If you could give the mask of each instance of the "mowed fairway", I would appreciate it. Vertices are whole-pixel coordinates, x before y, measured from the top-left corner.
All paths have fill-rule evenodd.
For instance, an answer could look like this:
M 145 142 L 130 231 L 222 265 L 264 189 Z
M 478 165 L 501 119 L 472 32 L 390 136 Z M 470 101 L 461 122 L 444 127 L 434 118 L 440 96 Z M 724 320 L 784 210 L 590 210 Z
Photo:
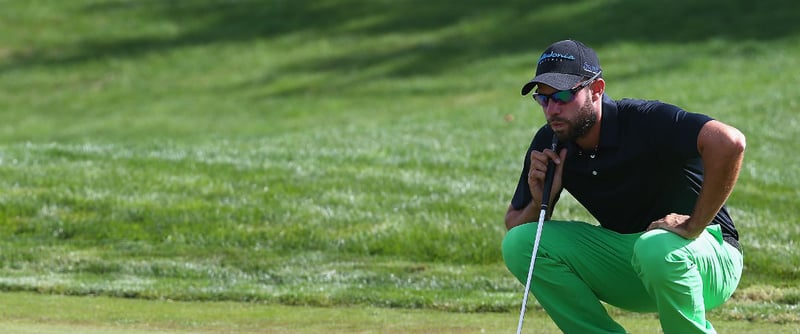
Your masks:
M 609 95 L 663 100 L 732 124 L 747 135 L 748 145 L 740 180 L 729 202 L 745 252 L 745 273 L 733 300 L 708 315 L 722 333 L 800 333 L 799 166 L 800 111 L 800 2 L 771 0 L 757 2 L 681 0 L 660 4 L 630 0 L 578 1 L 541 6 L 525 1 L 471 1 L 467 2 L 322 0 L 316 1 L 164 1 L 126 0 L 0 1 L 0 291 L 0 332 L 19 333 L 432 333 L 506 333 L 515 329 L 523 289 L 503 267 L 499 246 L 505 231 L 502 220 L 533 132 L 545 121 L 539 108 L 518 90 L 533 74 L 535 61 L 546 44 L 569 36 L 585 41 L 599 52 Z M 655 316 L 611 311 L 632 333 L 658 333 Z M 525 332 L 557 332 L 532 300 Z M 567 193 L 553 217 L 593 221 Z

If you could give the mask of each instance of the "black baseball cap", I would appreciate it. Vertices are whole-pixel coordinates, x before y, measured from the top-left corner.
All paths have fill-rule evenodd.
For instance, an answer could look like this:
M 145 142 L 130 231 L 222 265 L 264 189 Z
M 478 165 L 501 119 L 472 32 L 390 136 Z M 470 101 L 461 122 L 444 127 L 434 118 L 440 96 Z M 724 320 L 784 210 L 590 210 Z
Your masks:
M 535 77 L 522 87 L 521 94 L 526 95 L 538 84 L 545 84 L 559 90 L 566 90 L 571 89 L 587 77 L 594 77 L 601 69 L 598 57 L 594 50 L 575 40 L 563 40 L 550 45 L 539 58 Z

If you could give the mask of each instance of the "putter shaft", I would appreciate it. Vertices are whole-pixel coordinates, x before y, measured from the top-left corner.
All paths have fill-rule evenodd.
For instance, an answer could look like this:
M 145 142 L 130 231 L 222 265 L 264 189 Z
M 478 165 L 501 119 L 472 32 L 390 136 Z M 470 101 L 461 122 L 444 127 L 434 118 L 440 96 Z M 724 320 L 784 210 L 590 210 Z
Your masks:
M 520 314 L 517 330 L 516 334 L 521 334 L 528 297 L 530 289 L 536 256 L 538 249 L 544 222 L 548 210 L 549 200 L 555 172 L 555 164 L 551 159 L 548 163 L 548 167 L 545 176 L 545 180 L 542 193 L 542 200 L 538 223 L 533 246 L 530 264 L 527 277 Z M 558 139 L 554 133 L 551 149 L 557 153 Z

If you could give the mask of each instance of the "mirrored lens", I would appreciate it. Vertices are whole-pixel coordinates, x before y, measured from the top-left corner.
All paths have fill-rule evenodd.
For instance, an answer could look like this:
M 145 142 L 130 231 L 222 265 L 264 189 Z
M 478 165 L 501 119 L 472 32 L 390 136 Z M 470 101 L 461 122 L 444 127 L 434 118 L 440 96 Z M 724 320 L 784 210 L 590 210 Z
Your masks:
M 559 103 L 566 103 L 571 102 L 574 98 L 575 94 L 570 90 L 566 90 L 562 91 L 559 91 L 551 95 L 551 99 Z
M 559 91 L 550 95 L 535 93 L 531 96 L 543 107 L 547 107 L 551 100 L 561 104 L 570 102 L 575 98 L 575 93 L 571 90 L 566 90 L 562 91 Z
M 546 107 L 549 101 L 549 97 L 545 95 L 536 93 L 532 95 L 534 96 L 533 97 L 541 106 Z

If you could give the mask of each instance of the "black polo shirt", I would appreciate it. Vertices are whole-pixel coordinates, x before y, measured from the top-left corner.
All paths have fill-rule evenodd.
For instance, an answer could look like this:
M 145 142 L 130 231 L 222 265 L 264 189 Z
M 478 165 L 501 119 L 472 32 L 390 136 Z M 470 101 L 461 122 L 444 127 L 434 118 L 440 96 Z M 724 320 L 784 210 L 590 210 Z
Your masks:
M 603 99 L 600 142 L 596 151 L 583 151 L 574 143 L 560 143 L 569 150 L 564 164 L 563 187 L 595 217 L 602 226 L 620 233 L 634 233 L 644 231 L 650 223 L 672 213 L 691 215 L 703 181 L 703 165 L 697 146 L 698 135 L 704 124 L 713 119 L 705 115 L 687 112 L 675 106 L 660 102 L 628 99 L 616 101 L 605 95 Z M 551 145 L 553 130 L 545 124 L 535 135 L 524 159 L 524 165 L 512 203 L 514 209 L 521 210 L 532 200 L 527 182 L 531 150 L 541 151 Z M 711 224 L 720 224 L 724 236 L 738 239 L 738 235 L 727 209 L 724 205 L 713 220 Z

